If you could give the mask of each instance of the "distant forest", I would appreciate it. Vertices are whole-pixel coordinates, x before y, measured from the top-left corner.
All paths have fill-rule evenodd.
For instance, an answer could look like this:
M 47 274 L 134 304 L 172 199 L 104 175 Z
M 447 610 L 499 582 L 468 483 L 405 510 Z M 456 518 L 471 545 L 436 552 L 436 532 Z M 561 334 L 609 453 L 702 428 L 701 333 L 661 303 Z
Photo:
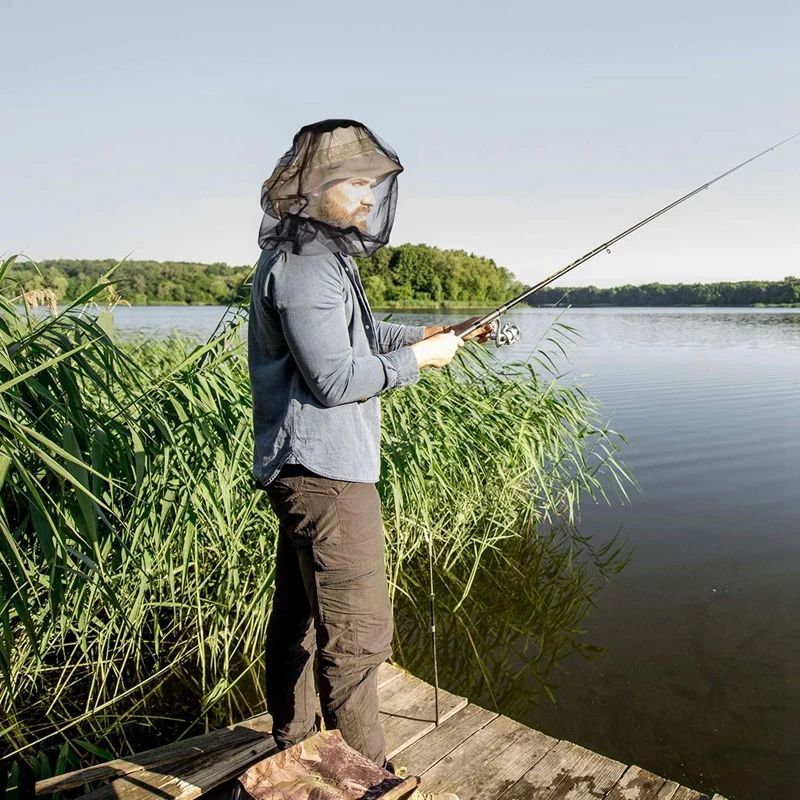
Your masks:
M 524 288 L 509 271 L 495 264 L 493 260 L 457 250 L 443 250 L 425 245 L 406 244 L 396 247 L 384 247 L 371 257 L 358 260 L 360 272 L 370 303 L 379 306 L 439 305 L 450 302 L 479 305 L 498 305 L 509 297 L 521 292 Z M 229 304 L 250 271 L 250 266 L 230 267 L 225 263 L 204 264 L 185 262 L 124 261 L 113 274 L 112 280 L 120 297 L 133 305 L 162 304 Z M 31 264 L 20 260 L 3 282 L 4 291 L 18 294 L 35 289 L 51 288 L 61 303 L 70 302 L 92 287 L 116 262 L 112 260 L 81 260 L 55 259 L 38 262 L 38 270 Z
M 630 285 L 609 288 L 585 287 L 549 287 L 535 294 L 530 300 L 531 305 L 555 305 L 594 306 L 598 305 L 621 306 L 685 306 L 696 305 L 719 306 L 786 305 L 800 304 L 800 278 L 789 276 L 780 281 L 753 281 L 682 284 L 669 284 L 653 283 L 636 286 Z
M 397 247 L 384 247 L 371 257 L 359 260 L 359 268 L 370 303 L 377 307 L 403 308 L 448 305 L 496 306 L 523 291 L 524 287 L 510 272 L 490 259 L 458 250 L 444 250 L 422 244 L 404 244 Z M 680 306 L 685 305 L 734 306 L 800 304 L 800 278 L 789 276 L 780 281 L 752 281 L 673 285 L 656 283 L 605 288 L 589 287 L 547 287 L 529 300 L 531 305 Z M 133 305 L 162 304 L 229 304 L 252 267 L 231 267 L 224 263 L 204 264 L 187 262 L 124 261 L 111 277 L 121 298 Z M 95 285 L 96 281 L 115 264 L 115 260 L 85 260 L 55 259 L 38 262 L 38 268 L 20 259 L 2 282 L 0 289 L 12 295 L 38 289 L 51 289 L 62 303 L 70 302 Z

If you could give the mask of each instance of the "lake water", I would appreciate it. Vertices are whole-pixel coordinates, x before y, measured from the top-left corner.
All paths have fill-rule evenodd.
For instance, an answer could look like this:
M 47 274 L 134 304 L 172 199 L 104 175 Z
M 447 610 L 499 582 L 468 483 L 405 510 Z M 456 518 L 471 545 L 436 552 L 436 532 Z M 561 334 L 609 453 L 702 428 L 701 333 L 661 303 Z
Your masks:
M 525 675 L 518 645 L 511 661 L 516 669 L 490 670 L 468 688 L 471 701 L 497 710 L 556 737 L 565 738 L 622 761 L 639 765 L 695 788 L 719 791 L 734 800 L 800 796 L 796 784 L 800 747 L 800 310 L 744 309 L 571 309 L 566 312 L 528 308 L 506 315 L 523 329 L 523 341 L 497 352 L 507 359 L 525 360 L 556 318 L 576 328 L 582 337 L 570 350 L 567 380 L 576 380 L 601 401 L 615 428 L 629 439 L 624 454 L 640 485 L 628 504 L 584 505 L 579 530 L 598 544 L 620 531 L 634 547 L 629 565 L 595 596 L 595 607 L 581 625 L 584 638 L 605 650 L 590 662 L 579 656 L 562 659 L 550 669 L 555 704 Z M 194 335 L 209 335 L 221 315 L 222 308 L 118 308 L 114 320 L 120 331 L 163 335 L 173 328 Z M 414 324 L 456 322 L 469 314 L 395 313 L 392 320 Z M 441 664 L 442 685 L 453 692 L 464 691 L 465 663 Z M 449 629 L 446 617 L 438 624 L 445 662 L 450 637 L 455 647 L 464 630 Z M 482 625 L 492 626 L 492 613 L 508 615 L 501 602 L 484 607 Z

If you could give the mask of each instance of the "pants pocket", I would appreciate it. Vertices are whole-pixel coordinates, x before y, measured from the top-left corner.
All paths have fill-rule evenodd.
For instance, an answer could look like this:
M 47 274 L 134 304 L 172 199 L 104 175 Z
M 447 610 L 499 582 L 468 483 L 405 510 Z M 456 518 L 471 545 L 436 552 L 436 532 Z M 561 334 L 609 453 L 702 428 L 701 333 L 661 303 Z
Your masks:
M 318 642 L 321 664 L 339 673 L 358 671 L 379 664 L 391 655 L 391 645 L 393 630 L 391 607 L 386 576 L 382 562 L 367 570 L 339 570 L 319 572 L 315 575 L 316 580 L 319 618 Z

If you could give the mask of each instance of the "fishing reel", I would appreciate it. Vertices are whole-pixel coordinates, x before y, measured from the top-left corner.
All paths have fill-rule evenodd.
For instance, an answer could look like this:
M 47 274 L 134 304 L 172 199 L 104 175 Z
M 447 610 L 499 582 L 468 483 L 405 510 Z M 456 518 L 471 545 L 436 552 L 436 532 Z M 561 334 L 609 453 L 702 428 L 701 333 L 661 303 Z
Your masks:
M 510 345 L 520 340 L 521 336 L 521 331 L 517 325 L 510 323 L 501 324 L 499 317 L 491 322 L 491 328 L 490 337 L 495 341 L 496 347 L 500 347 L 504 345 Z

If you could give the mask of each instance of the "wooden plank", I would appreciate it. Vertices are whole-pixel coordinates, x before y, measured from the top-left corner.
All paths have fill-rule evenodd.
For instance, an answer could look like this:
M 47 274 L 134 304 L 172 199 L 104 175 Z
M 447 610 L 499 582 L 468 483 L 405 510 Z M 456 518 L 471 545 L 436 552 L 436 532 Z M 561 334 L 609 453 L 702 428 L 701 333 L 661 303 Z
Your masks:
M 202 795 L 203 800 L 231 800 L 237 782 L 235 778 L 222 783 Z
M 273 719 L 267 714 L 261 714 L 231 726 L 147 751 L 37 782 L 35 790 L 37 795 L 47 794 L 79 786 L 90 782 L 120 777 L 147 769 L 161 767 L 189 760 L 239 744 L 262 739 L 265 733 L 271 733 Z
M 227 757 L 223 764 L 212 755 L 207 762 L 182 779 L 173 776 L 166 786 L 169 792 L 173 787 L 181 789 L 174 796 L 175 800 L 193 800 L 205 792 L 228 780 L 238 777 L 241 773 L 276 750 L 272 736 L 262 742 L 251 744 L 249 748 L 245 747 Z M 163 798 L 163 786 L 162 791 L 158 793 L 157 798 Z
M 728 799 L 719 794 L 715 794 L 712 799 L 713 800 L 726 800 Z
M 708 800 L 708 795 L 696 791 L 683 786 L 679 786 L 675 794 L 670 800 Z M 726 800 L 719 795 L 714 796 L 720 800 Z
M 656 800 L 658 793 L 666 781 L 662 778 L 646 771 L 634 765 L 629 767 L 607 795 L 607 800 Z
M 264 736 L 261 740 L 233 747 L 221 752 L 214 752 L 178 765 L 170 774 L 145 770 L 119 778 L 100 788 L 81 796 L 81 800 L 191 800 L 229 780 L 235 778 L 252 765 L 276 750 L 271 736 Z
M 604 796 L 617 781 L 627 767 L 623 764 L 563 740 L 556 745 L 528 772 L 502 796 L 502 800 L 575 800 L 591 800 Z
M 680 785 L 672 781 L 667 780 L 656 795 L 656 800 L 674 800 L 676 794 Z
M 572 800 L 591 800 L 599 796 L 604 796 L 615 784 L 626 769 L 626 765 L 622 763 L 593 752 L 587 751 L 588 755 L 578 764 L 575 775 L 567 778 L 561 785 L 554 796 L 553 800 L 567 799 Z
M 381 697 L 380 716 L 386 742 L 386 757 L 390 758 L 419 739 L 435 727 L 434 689 L 430 685 L 407 673 L 403 673 L 399 678 L 391 683 L 386 697 Z M 444 722 L 467 704 L 467 699 L 440 690 L 440 722 Z
M 539 761 L 502 795 L 503 800 L 549 800 L 558 787 L 583 755 L 583 748 L 566 741 L 560 741 L 549 751 Z
M 388 662 L 383 662 L 378 669 L 378 681 L 377 679 L 379 694 L 390 683 L 402 675 L 404 671 Z
M 496 718 L 497 714 L 481 708 L 475 705 L 469 704 L 446 721 L 397 754 L 394 759 L 395 763 L 406 768 L 410 775 L 420 775 L 446 756 L 472 735 Z
M 556 744 L 556 740 L 503 716 L 499 716 L 465 741 L 423 774 L 421 788 L 423 792 L 449 791 L 458 793 L 460 800 L 486 800 L 497 797 L 515 783 Z

